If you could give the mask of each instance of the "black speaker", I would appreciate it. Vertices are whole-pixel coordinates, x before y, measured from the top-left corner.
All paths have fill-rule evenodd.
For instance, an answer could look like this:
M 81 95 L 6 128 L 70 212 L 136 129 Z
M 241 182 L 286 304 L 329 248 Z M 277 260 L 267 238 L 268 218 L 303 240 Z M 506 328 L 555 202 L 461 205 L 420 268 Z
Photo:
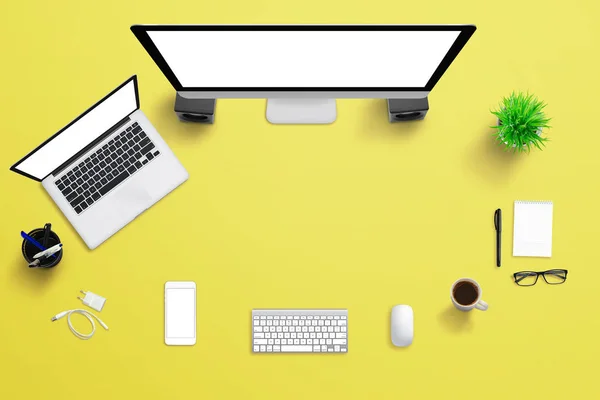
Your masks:
M 424 119 L 427 112 L 428 112 L 429 106 L 427 97 L 423 98 L 417 99 L 388 99 L 388 114 L 390 122 L 396 122 L 418 120 Z
M 206 123 L 210 124 L 214 123 L 214 118 L 216 99 L 191 99 L 184 97 L 178 93 L 176 95 L 174 110 L 180 120 L 187 122 Z

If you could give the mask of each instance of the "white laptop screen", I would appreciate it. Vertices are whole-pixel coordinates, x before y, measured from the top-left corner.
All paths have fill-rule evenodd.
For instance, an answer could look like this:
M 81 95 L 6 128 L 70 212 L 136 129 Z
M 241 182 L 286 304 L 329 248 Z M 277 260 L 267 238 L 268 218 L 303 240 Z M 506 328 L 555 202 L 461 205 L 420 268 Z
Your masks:
M 51 138 L 11 168 L 16 171 L 41 181 L 56 169 L 112 127 L 137 109 L 138 105 L 136 77 L 133 77 L 122 85 L 56 134 Z
M 395 88 L 403 87 L 424 88 L 461 33 L 460 29 L 446 31 L 214 31 L 196 31 L 180 30 L 148 32 L 149 37 L 183 88 L 280 88 L 284 87 L 303 88 Z

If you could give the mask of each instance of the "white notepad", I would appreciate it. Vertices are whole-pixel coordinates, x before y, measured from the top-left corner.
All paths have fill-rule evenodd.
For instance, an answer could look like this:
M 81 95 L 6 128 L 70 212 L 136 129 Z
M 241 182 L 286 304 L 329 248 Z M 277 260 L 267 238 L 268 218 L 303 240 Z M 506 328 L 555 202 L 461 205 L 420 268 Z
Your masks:
M 515 201 L 514 216 L 513 256 L 546 257 L 551 257 L 552 251 L 552 236 L 553 204 L 551 201 Z

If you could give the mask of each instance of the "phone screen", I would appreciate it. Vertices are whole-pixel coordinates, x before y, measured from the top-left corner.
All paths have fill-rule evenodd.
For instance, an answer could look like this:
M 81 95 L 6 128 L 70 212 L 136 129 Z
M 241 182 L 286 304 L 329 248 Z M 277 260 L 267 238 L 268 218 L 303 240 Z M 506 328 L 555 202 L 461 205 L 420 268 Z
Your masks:
M 194 339 L 196 334 L 195 313 L 195 288 L 170 288 L 166 290 L 166 304 L 165 302 L 166 314 L 165 335 L 167 339 Z

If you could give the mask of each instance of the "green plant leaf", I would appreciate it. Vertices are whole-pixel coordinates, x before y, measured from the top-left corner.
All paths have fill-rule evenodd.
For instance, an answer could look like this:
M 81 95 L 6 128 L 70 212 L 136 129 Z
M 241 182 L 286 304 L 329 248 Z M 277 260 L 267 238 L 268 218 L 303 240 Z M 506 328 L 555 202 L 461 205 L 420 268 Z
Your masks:
M 538 131 L 549 128 L 550 119 L 546 117 L 543 111 L 547 105 L 530 94 L 512 92 L 508 97 L 504 97 L 500 102 L 497 109 L 490 111 L 499 120 L 499 124 L 491 128 L 497 129 L 495 133 L 496 138 L 499 142 L 504 143 L 507 149 L 511 149 L 515 152 L 528 152 L 534 147 L 541 150 L 547 138 L 538 135 Z

